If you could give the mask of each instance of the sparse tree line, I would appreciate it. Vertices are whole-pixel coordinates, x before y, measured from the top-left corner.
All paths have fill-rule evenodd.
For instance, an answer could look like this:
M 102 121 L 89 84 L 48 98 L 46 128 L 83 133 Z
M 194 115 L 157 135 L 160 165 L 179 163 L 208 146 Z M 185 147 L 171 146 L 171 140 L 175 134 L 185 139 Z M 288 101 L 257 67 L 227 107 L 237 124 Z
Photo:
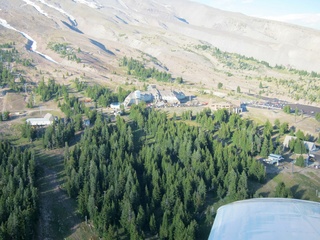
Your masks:
M 8 43 L 0 45 L 0 86 L 8 85 L 10 88 L 16 91 L 21 91 L 22 89 L 22 84 L 26 82 L 23 76 L 19 75 L 17 69 L 13 68 L 12 65 L 15 61 L 15 63 L 19 63 L 25 66 L 31 66 L 31 64 L 30 60 L 26 59 L 20 59 L 18 51 L 15 48 L 11 43 Z M 18 77 L 20 84 L 15 81 Z M 1 49 L 4 48 L 6 49 Z
M 68 95 L 67 87 L 64 85 L 57 84 L 54 79 L 48 79 L 47 84 L 44 80 L 44 78 L 42 78 L 35 90 L 35 93 L 40 96 L 40 100 L 43 101 L 48 101 L 54 98 L 57 100 L 61 97 L 63 96 L 64 97 Z
M 119 87 L 117 93 L 113 92 L 109 89 L 108 88 L 96 85 L 92 85 L 94 86 L 88 86 L 85 90 L 85 94 L 98 104 L 103 107 L 109 107 L 111 103 L 116 102 L 123 102 L 125 98 L 129 95 L 130 91 L 128 90 L 124 90 L 123 88 Z
M 10 43 L 6 43 L 0 44 L 0 48 L 13 48 L 15 46 L 15 42 L 8 42 Z
M 122 66 L 127 67 L 127 71 L 128 75 L 133 75 L 140 78 L 140 80 L 145 81 L 150 78 L 153 78 L 160 82 L 169 82 L 173 81 L 171 74 L 166 72 L 160 71 L 154 68 L 146 68 L 143 63 L 139 61 L 132 58 L 127 58 L 126 56 L 121 59 L 120 64 Z M 184 82 L 182 77 L 177 77 L 176 82 L 180 84 Z
M 35 226 L 38 216 L 38 193 L 35 184 L 36 168 L 34 152 L 28 148 L 24 150 L 18 147 L 14 147 L 8 142 L 0 140 L 0 211 L 0 239 L 33 239 L 35 235 Z
M 194 48 L 204 50 L 202 51 L 207 51 L 207 50 L 211 51 L 214 56 L 218 57 L 218 59 L 225 63 L 230 63 L 228 67 L 233 66 L 237 63 L 239 68 L 242 69 L 241 64 L 245 64 L 242 66 L 246 66 L 247 67 L 242 68 L 245 69 L 254 70 L 252 64 L 252 63 L 256 64 L 260 64 L 269 68 L 274 68 L 280 70 L 282 70 L 287 69 L 285 66 L 276 64 L 274 67 L 271 67 L 269 63 L 265 61 L 260 61 L 252 57 L 247 57 L 243 55 L 235 53 L 230 53 L 225 51 L 221 51 L 219 48 L 210 46 L 211 45 L 198 45 Z M 313 71 L 309 72 L 305 70 L 298 70 L 291 67 L 287 70 L 289 71 L 300 76 L 308 76 L 312 78 L 320 78 L 320 74 L 316 72 Z M 246 64 L 240 60 L 250 61 L 253 62 L 247 66 Z M 248 67 L 250 68 L 245 68 Z
M 320 87 L 318 83 L 320 77 L 320 73 L 315 72 L 313 71 L 309 72 L 304 70 L 299 70 L 292 68 L 287 68 L 282 65 L 276 65 L 272 68 L 268 63 L 264 61 L 260 61 L 251 57 L 247 57 L 239 54 L 226 52 L 222 51 L 218 48 L 207 45 L 198 45 L 194 48 L 199 49 L 205 51 L 209 51 L 214 56 L 222 63 L 231 69 L 235 69 L 250 70 L 254 71 L 262 67 L 270 68 L 276 70 L 285 71 L 289 74 L 295 74 L 301 77 L 300 78 L 299 81 L 291 79 L 290 80 L 284 79 L 278 79 L 274 77 L 270 77 L 258 78 L 258 80 L 263 80 L 269 82 L 275 82 L 277 86 L 281 85 L 288 89 L 288 93 L 292 98 L 296 100 L 303 99 L 307 100 L 311 102 L 320 102 Z M 232 73 L 226 72 L 227 76 L 232 76 Z M 264 89 L 259 92 L 264 93 Z
M 77 56 L 75 50 L 66 43 L 56 43 L 50 42 L 48 45 L 49 48 L 57 53 L 61 54 L 61 57 L 65 58 L 66 56 L 68 60 L 74 61 L 78 63 L 81 63 L 81 59 L 78 57 Z M 81 52 L 81 50 L 82 49 L 78 48 L 77 53 Z
M 86 89 L 88 86 L 87 82 L 83 81 L 80 81 L 79 78 L 75 78 L 74 80 L 75 86 L 78 92 L 80 92 Z

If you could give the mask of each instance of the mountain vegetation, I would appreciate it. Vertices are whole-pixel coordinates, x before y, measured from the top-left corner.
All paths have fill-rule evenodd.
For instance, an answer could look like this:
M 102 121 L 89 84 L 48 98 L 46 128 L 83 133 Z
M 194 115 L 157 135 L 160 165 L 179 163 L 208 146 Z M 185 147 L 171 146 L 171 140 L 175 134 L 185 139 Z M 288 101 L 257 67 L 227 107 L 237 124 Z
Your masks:
M 36 162 L 34 150 L 28 149 L 24 150 L 18 147 L 14 147 L 7 141 L 0 140 L 0 191 L 0 239 L 33 239 L 35 236 L 35 227 L 38 216 L 38 193 L 35 185 L 36 177 Z
M 153 78 L 160 82 L 168 82 L 172 80 L 172 77 L 170 73 L 160 71 L 154 68 L 146 68 L 143 63 L 139 61 L 132 58 L 128 59 L 125 55 L 121 60 L 121 66 L 123 66 L 127 67 L 127 71 L 128 75 L 133 75 L 137 77 L 142 81 L 145 81 L 150 78 Z
M 15 43 L 6 43 L 0 45 L 0 86 L 6 86 L 6 85 L 15 91 L 20 91 L 23 89 L 23 85 L 26 81 L 19 71 L 15 68 L 12 66 L 15 64 L 20 64 L 27 67 L 31 66 L 31 60 L 27 59 L 21 59 L 19 53 L 15 47 Z M 16 79 L 20 79 L 17 82 Z
M 306 30 L 302 37 L 299 29 L 268 22 L 232 15 L 225 17 L 221 13 L 203 6 L 199 8 L 189 2 L 170 1 L 170 5 L 147 1 L 132 7 L 135 1 L 102 1 L 98 9 L 88 5 L 86 1 L 56 1 L 57 6 L 31 1 L 39 7 L 22 7 L 15 1 L 0 0 L 2 11 L 13 28 L 7 27 L 1 18 L 0 69 L 0 88 L 10 89 L 10 93 L 19 94 L 28 108 L 17 109 L 16 98 L 3 95 L 0 100 L 0 222 L 0 239 L 206 239 L 218 207 L 234 201 L 256 197 L 302 197 L 304 191 L 299 184 L 293 187 L 294 173 L 290 177 L 290 182 L 277 177 L 277 173 L 270 173 L 262 162 L 270 153 L 283 154 L 282 139 L 287 132 L 298 137 L 289 143 L 289 153 L 299 154 L 292 168 L 305 167 L 303 154 L 307 152 L 303 142 L 311 137 L 280 118 L 272 124 L 267 118 L 259 122 L 222 109 L 213 112 L 209 109 L 175 108 L 169 112 L 148 107 L 144 104 L 132 105 L 125 116 L 114 116 L 107 107 L 113 102 L 123 102 L 131 90 L 147 88 L 148 82 L 156 82 L 164 91 L 175 88 L 188 93 L 189 100 L 209 103 L 209 99 L 232 101 L 252 100 L 254 95 L 260 97 L 280 95 L 295 101 L 303 100 L 314 105 L 320 102 L 320 74 L 314 71 L 319 68 L 317 53 L 319 49 L 317 45 L 318 35 Z M 26 122 L 25 118 L 38 115 L 37 107 L 56 114 L 52 125 L 44 127 L 35 127 Z M 55 210 L 39 200 L 55 201 L 44 197 L 50 190 L 60 197 Z M 72 212 L 77 220 L 60 219 L 59 211 Z M 46 232 L 53 223 L 49 211 L 59 217 L 58 227 Z M 298 112 L 287 106 L 283 110 L 288 118 L 292 116 L 298 117 Z M 85 229 L 92 235 L 69 237 L 79 229 Z M 208 18 L 209 14 L 219 18 L 219 24 Z M 288 64 L 305 67 L 309 71 L 296 69 Z M 60 208 L 60 204 L 67 199 L 72 203 Z M 273 190 L 261 189 L 270 182 Z M 201 11 L 207 22 L 200 21 L 202 14 L 193 14 Z M 46 189 L 45 181 L 50 181 L 51 189 Z M 234 47 L 238 53 L 227 52 Z M 71 7 L 76 20 L 69 14 Z M 315 117 L 320 122 L 320 115 L 316 112 Z M 6 107 L 16 110 L 11 114 Z M 48 236 L 56 230 L 57 236 Z M 23 28 L 28 34 L 17 31 Z M 177 8 L 182 13 L 175 16 Z M 36 231 L 36 225 L 44 231 Z M 200 101 L 199 93 L 205 95 Z
M 123 102 L 126 96 L 128 96 L 130 92 L 129 90 L 124 90 L 123 88 L 119 87 L 117 93 L 113 92 L 108 88 L 96 85 L 92 86 L 88 86 L 85 91 L 86 95 L 92 99 L 100 105 L 98 106 L 106 107 L 110 106 L 111 103 L 118 102 Z
M 55 52 L 60 54 L 62 56 L 60 57 L 66 58 L 71 61 L 74 61 L 78 63 L 81 63 L 81 58 L 79 58 L 76 54 L 76 50 L 73 49 L 69 44 L 65 43 L 57 43 L 51 42 L 48 44 L 48 48 L 49 48 Z M 79 54 L 81 51 L 81 49 L 79 47 L 77 51 Z
M 243 55 L 235 53 L 231 53 L 226 51 L 222 51 L 218 48 L 210 45 L 198 45 L 193 48 L 201 51 L 208 52 L 213 56 L 228 69 L 235 71 L 245 71 L 258 72 L 264 69 L 269 69 L 281 73 L 285 73 L 290 75 L 299 77 L 299 81 L 291 79 L 285 79 L 268 76 L 260 76 L 255 79 L 260 81 L 259 88 L 264 89 L 262 81 L 268 83 L 272 82 L 277 86 L 282 86 L 286 88 L 289 95 L 293 96 L 294 99 L 297 100 L 303 99 L 312 103 L 320 102 L 320 88 L 318 83 L 320 79 L 320 74 L 314 71 L 299 70 L 291 67 L 286 67 L 282 65 L 276 65 L 272 67 L 268 62 L 264 61 L 260 61 L 252 57 L 247 57 Z M 229 76 L 233 76 L 232 75 L 229 70 L 224 72 Z M 253 79 L 250 77 L 245 77 L 249 80 Z
M 192 127 L 183 122 L 175 121 L 168 119 L 165 113 L 148 109 L 141 105 L 131 107 L 130 115 L 131 121 L 127 123 L 118 117 L 115 124 L 110 125 L 99 113 L 93 127 L 85 129 L 84 134 L 80 142 L 65 152 L 65 172 L 67 176 L 65 186 L 68 194 L 78 200 L 78 208 L 81 214 L 90 218 L 104 238 L 113 238 L 125 235 L 133 239 L 140 239 L 156 234 L 165 239 L 195 239 L 199 233 L 198 228 L 203 214 L 212 214 L 206 211 L 209 202 L 213 203 L 214 199 L 224 199 L 231 201 L 249 198 L 252 193 L 248 187 L 248 181 L 263 181 L 265 177 L 264 166 L 253 157 L 262 151 L 262 138 L 268 139 L 268 134 L 264 137 L 259 133 L 259 129 L 250 121 L 241 119 L 235 115 L 229 115 L 224 109 L 213 114 L 208 111 L 201 113 L 196 118 L 201 127 Z M 266 151 L 270 151 L 268 145 Z
M 77 98 L 68 93 L 68 88 L 50 79 L 46 82 L 41 82 L 35 93 L 43 97 L 43 101 L 53 99 L 58 95 L 63 96 L 58 99 L 61 110 L 67 117 L 63 119 L 58 119 L 41 133 L 25 123 L 21 130 L 22 137 L 33 140 L 40 138 L 44 149 L 64 148 L 64 169 L 65 177 L 62 187 L 70 197 L 76 199 L 79 213 L 93 224 L 101 237 L 108 239 L 124 237 L 134 239 L 142 239 L 156 235 L 164 239 L 194 239 L 201 238 L 201 230 L 203 226 L 212 224 L 212 206 L 219 202 L 226 203 L 253 197 L 254 191 L 249 187 L 254 182 L 263 183 L 266 175 L 265 167 L 257 160 L 257 156 L 267 157 L 271 153 L 282 153 L 282 147 L 278 137 L 273 140 L 275 134 L 283 135 L 289 131 L 288 124 L 275 121 L 274 126 L 267 120 L 262 127 L 250 120 L 241 118 L 238 114 L 231 114 L 224 109 L 213 112 L 208 108 L 194 115 L 192 111 L 184 111 L 180 117 L 169 118 L 165 112 L 151 109 L 142 104 L 131 106 L 128 122 L 118 116 L 113 124 L 101 113 L 88 107 Z M 113 101 L 122 97 L 123 89 L 118 91 L 119 95 L 99 86 L 87 86 L 78 90 L 84 90 L 89 97 L 98 102 L 101 96 L 114 96 Z M 282 185 L 278 186 L 275 195 L 279 197 L 292 197 L 292 192 Z M 84 131 L 80 141 L 69 147 L 77 131 Z M 307 139 L 302 131 L 296 131 L 297 140 Z M 90 120 L 91 127 L 85 128 L 83 121 L 84 116 Z M 290 150 L 294 143 L 290 142 Z

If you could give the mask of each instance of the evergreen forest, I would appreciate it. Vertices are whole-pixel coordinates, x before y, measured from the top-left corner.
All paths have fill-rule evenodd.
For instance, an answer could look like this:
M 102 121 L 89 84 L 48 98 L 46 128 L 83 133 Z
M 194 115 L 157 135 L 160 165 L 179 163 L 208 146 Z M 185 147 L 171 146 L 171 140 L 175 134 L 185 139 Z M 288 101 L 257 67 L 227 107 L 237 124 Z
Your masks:
M 190 110 L 171 116 L 166 112 L 148 107 L 144 104 L 132 105 L 126 117 L 117 116 L 113 122 L 110 116 L 97 110 L 97 106 L 106 107 L 117 101 L 122 102 L 129 93 L 127 89 L 118 88 L 117 92 L 98 85 L 90 85 L 76 78 L 74 81 L 76 89 L 94 102 L 94 106 L 88 104 L 76 95 L 69 94 L 68 86 L 59 84 L 51 77 L 46 82 L 43 76 L 37 86 L 33 88 L 33 94 L 39 96 L 41 102 L 55 100 L 62 113 L 64 118 L 55 118 L 52 125 L 42 128 L 33 127 L 25 121 L 19 127 L 21 137 L 27 139 L 24 146 L 0 139 L 0 239 L 35 239 L 37 234 L 35 228 L 39 218 L 38 195 L 36 157 L 38 151 L 64 150 L 63 165 L 64 178 L 59 188 L 76 202 L 78 212 L 102 239 L 206 239 L 218 207 L 234 201 L 257 197 L 251 185 L 264 183 L 266 178 L 265 166 L 259 161 L 260 157 L 265 158 L 271 153 L 282 154 L 283 149 L 279 138 L 291 130 L 290 135 L 294 135 L 293 129 L 289 129 L 288 123 L 277 121 L 273 126 L 268 120 L 262 125 L 223 109 L 213 112 L 209 108 L 195 114 Z M 8 86 L 16 91 L 22 91 L 25 81 L 18 70 L 11 68 L 11 63 L 19 63 L 25 66 L 32 66 L 30 60 L 20 60 L 13 43 L 0 45 L 0 86 Z M 145 81 L 150 78 L 165 82 L 172 81 L 172 76 L 168 73 L 145 67 L 142 62 L 124 57 L 121 65 L 127 67 L 128 75 L 134 75 Z M 300 155 L 308 151 L 302 142 L 310 137 L 299 130 L 295 133 L 297 138 L 289 142 L 289 150 Z M 275 197 L 293 197 L 294 193 L 283 182 L 279 182 L 275 189 Z M 0 113 L 0 121 L 9 120 L 9 112 Z M 295 164 L 304 167 L 304 159 L 301 155 Z M 28 106 L 33 109 L 33 95 Z M 177 82 L 183 83 L 183 78 L 176 78 Z M 216 54 L 221 55 L 220 49 L 215 49 Z M 89 120 L 89 125 L 84 125 L 85 120 Z M 28 146 L 37 146 L 36 151 Z
M 114 124 L 109 124 L 107 120 L 98 114 L 93 127 L 85 129 L 80 141 L 72 148 L 67 147 L 65 151 L 65 171 L 66 175 L 65 188 L 70 196 L 77 199 L 79 212 L 91 220 L 103 238 L 110 239 L 126 236 L 131 239 L 142 239 L 156 235 L 162 239 L 198 239 L 201 234 L 199 226 L 205 221 L 210 225 L 214 214 L 210 207 L 214 202 L 223 199 L 225 203 L 248 198 L 253 194 L 248 187 L 248 181 L 264 182 L 265 174 L 264 166 L 254 158 L 263 148 L 263 134 L 255 124 L 234 114 L 230 114 L 225 110 L 220 110 L 212 114 L 209 109 L 196 116 L 199 126 L 191 126 L 182 121 L 175 121 L 167 117 L 166 113 L 149 109 L 142 105 L 133 105 L 130 112 L 130 121 L 126 122 L 119 116 Z
M 32 239 L 35 232 L 35 226 L 38 216 L 38 196 L 37 189 L 35 185 L 36 170 L 35 155 L 33 151 L 29 149 L 24 150 L 17 147 L 13 147 L 9 142 L 0 140 L 0 222 L 0 239 Z

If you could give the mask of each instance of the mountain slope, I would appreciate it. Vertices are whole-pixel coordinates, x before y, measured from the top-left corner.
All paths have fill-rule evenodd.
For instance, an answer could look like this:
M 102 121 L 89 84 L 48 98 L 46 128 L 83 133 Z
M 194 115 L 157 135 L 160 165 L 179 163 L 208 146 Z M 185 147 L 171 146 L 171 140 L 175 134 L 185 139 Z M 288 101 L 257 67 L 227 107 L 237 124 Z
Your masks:
M 289 65 L 295 68 L 318 71 L 320 70 L 320 61 L 318 57 L 320 50 L 320 31 L 305 28 L 278 22 L 248 17 L 238 13 L 231 13 L 212 8 L 192 2 L 179 0 L 170 1 L 166 0 L 154 1 L 119 0 L 105 1 L 81 1 L 17 0 L 9 1 L 1 0 L 0 18 L 7 20 L 14 27 L 22 29 L 39 40 L 39 47 L 55 36 L 69 36 L 78 42 L 82 42 L 84 37 L 95 38 L 103 42 L 112 41 L 155 55 L 165 54 L 167 37 L 168 33 L 174 42 L 170 44 L 180 48 L 185 42 L 181 38 L 194 42 L 198 40 L 209 43 L 225 51 L 234 52 L 266 61 L 274 65 L 278 64 Z M 78 25 L 74 26 L 73 17 Z M 157 41 L 151 41 L 155 37 Z
M 119 61 L 124 55 L 140 60 L 150 67 L 169 72 L 174 77 L 183 77 L 185 84 L 181 88 L 185 91 L 195 84 L 193 95 L 202 90 L 213 90 L 221 82 L 225 91 L 233 93 L 240 86 L 243 93 L 264 94 L 270 96 L 287 96 L 292 102 L 301 99 L 308 104 L 319 102 L 319 78 L 311 79 L 307 73 L 293 75 L 289 70 L 285 73 L 240 56 L 232 56 L 228 53 L 217 56 L 216 47 L 221 50 L 235 53 L 265 61 L 273 65 L 283 65 L 289 68 L 320 72 L 320 31 L 278 22 L 248 17 L 242 14 L 223 11 L 192 2 L 181 0 L 138 1 L 134 0 L 71 0 L 67 1 L 57 0 L 0 0 L 0 35 L 3 42 L 15 40 L 19 51 L 23 53 L 23 57 L 33 59 L 35 66 L 60 82 L 67 82 L 77 77 L 86 77 L 86 81 L 94 81 L 108 84 L 113 87 L 130 82 L 141 87 L 139 81 L 132 76 L 128 76 L 124 69 L 119 67 Z M 66 44 L 80 61 L 73 61 L 50 48 L 54 44 Z M 30 71 L 29 78 L 33 81 L 39 82 L 38 73 Z M 262 79 L 264 88 L 258 87 Z

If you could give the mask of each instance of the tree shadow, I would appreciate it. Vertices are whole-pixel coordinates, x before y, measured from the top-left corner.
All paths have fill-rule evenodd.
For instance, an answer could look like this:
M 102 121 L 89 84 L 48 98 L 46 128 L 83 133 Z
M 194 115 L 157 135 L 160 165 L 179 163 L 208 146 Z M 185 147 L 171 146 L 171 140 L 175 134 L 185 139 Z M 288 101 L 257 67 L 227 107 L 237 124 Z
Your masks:
M 303 189 L 300 189 L 299 191 L 299 185 L 297 184 L 293 186 L 290 189 L 292 193 L 294 198 L 298 199 L 302 199 L 308 200 L 302 197 L 305 195 L 303 194 L 307 191 Z
M 94 45 L 101 49 L 103 51 L 111 55 L 115 55 L 114 53 L 105 47 L 105 45 L 93 39 L 89 39 L 90 42 Z

